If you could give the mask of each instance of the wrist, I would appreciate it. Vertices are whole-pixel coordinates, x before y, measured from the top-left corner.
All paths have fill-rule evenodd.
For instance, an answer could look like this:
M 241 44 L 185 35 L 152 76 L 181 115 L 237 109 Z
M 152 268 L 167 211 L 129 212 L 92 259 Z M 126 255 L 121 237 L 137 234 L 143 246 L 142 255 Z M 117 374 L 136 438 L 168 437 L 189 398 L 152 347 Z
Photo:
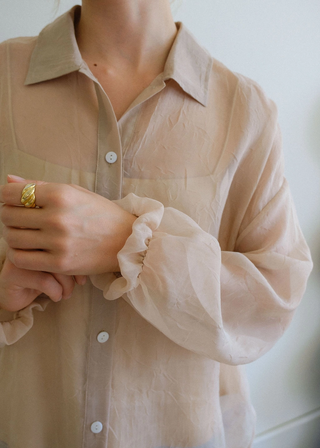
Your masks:
M 99 251 L 95 253 L 91 252 L 92 261 L 94 268 L 86 273 L 89 275 L 93 275 L 107 273 L 120 273 L 120 268 L 118 258 L 118 254 L 124 246 L 127 240 L 132 233 L 132 227 L 137 217 L 122 209 L 122 215 L 121 220 L 114 221 L 112 225 L 113 229 L 108 226 L 106 228 L 106 233 L 102 236 Z
M 115 249 L 114 266 L 111 272 L 118 273 L 119 272 L 121 276 L 119 263 L 118 259 L 118 255 L 119 251 L 123 248 L 127 240 L 132 233 L 132 229 L 133 225 L 137 218 L 137 216 L 130 214 L 132 213 L 127 212 L 127 215 L 126 220 L 123 226 L 119 232 L 118 231 L 116 242 L 115 240 L 116 245 Z

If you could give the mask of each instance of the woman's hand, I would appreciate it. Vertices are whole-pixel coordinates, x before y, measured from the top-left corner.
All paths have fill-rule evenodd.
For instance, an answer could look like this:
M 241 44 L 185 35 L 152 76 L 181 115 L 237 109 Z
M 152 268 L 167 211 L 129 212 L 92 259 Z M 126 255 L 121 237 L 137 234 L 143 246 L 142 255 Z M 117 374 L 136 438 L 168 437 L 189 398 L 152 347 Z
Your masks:
M 132 225 L 136 217 L 102 196 L 75 185 L 38 182 L 30 180 L 22 180 L 21 183 L 10 183 L 0 187 L 0 202 L 4 203 L 1 212 L 1 219 L 4 225 L 3 236 L 9 246 L 7 257 L 17 268 L 36 271 L 41 271 L 71 275 L 87 275 L 108 272 L 115 272 L 119 270 L 117 254 L 132 232 Z M 36 205 L 40 208 L 28 208 L 21 206 L 20 200 L 22 190 L 26 183 L 36 183 Z
M 27 270 L 17 268 L 7 257 L 0 274 L 0 308 L 14 312 L 23 309 L 34 301 L 34 299 L 42 293 L 45 293 L 49 298 L 55 302 L 70 298 L 74 288 L 75 282 L 72 276 Z

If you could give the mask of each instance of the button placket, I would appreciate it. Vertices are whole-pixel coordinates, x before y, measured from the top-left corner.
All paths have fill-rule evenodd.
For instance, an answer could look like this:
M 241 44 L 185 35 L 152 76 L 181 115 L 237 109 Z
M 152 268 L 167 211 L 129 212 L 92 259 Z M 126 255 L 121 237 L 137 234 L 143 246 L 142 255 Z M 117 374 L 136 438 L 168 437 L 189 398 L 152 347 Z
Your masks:
M 114 341 L 112 337 L 115 330 L 116 311 L 117 307 L 117 301 L 107 301 L 103 296 L 102 291 L 92 286 L 90 319 L 89 324 L 90 337 L 89 338 L 87 357 L 86 386 L 86 408 L 82 448 L 106 448 L 108 439 L 108 427 L 110 408 L 112 372 L 112 365 Z M 103 332 L 103 337 L 104 343 L 100 343 L 97 339 Z M 101 331 L 101 328 L 108 328 L 108 332 Z
M 114 340 L 110 337 L 114 334 L 117 305 L 117 301 L 107 301 L 103 296 L 103 292 L 92 286 L 92 293 L 91 310 L 89 326 L 90 337 L 87 356 L 86 389 L 86 409 L 83 436 L 83 443 L 82 448 L 106 448 L 108 441 L 109 418 L 111 395 L 112 363 Z M 95 192 L 111 200 L 121 199 L 122 175 L 122 152 L 119 132 L 116 118 L 108 98 L 99 84 L 95 83 L 99 107 L 97 168 L 96 175 Z M 105 159 L 108 153 L 108 160 Z M 108 329 L 107 333 L 104 329 Z
M 118 301 L 108 301 L 104 299 L 102 291 L 92 287 L 90 321 L 88 327 L 90 334 L 87 356 L 86 387 L 86 405 L 82 448 L 105 448 L 108 444 L 109 421 L 111 397 L 112 363 L 114 344 L 114 340 L 112 336 L 115 332 L 116 317 Z M 122 195 L 122 178 L 123 174 L 122 149 L 118 123 L 109 99 L 100 85 L 88 69 L 84 68 L 79 70 L 93 80 L 99 105 L 98 126 L 98 142 L 95 192 L 111 200 L 121 199 Z M 108 333 L 101 330 L 108 329 Z M 149 91 L 147 95 L 152 96 Z M 101 333 L 106 333 L 102 337 Z
M 100 85 L 95 82 L 95 88 L 98 100 L 99 108 L 98 139 L 98 146 L 97 165 L 95 191 L 98 193 L 111 200 L 120 199 L 122 190 L 122 152 L 121 143 L 117 121 L 110 102 L 107 96 Z

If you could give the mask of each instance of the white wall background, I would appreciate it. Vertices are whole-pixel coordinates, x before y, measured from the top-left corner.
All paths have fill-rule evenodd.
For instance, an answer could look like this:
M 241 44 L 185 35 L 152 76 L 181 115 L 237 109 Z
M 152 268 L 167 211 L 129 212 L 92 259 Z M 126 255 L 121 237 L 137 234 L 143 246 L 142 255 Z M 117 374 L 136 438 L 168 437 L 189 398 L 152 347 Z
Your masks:
M 320 218 L 320 39 L 320 0 L 219 0 L 185 0 L 175 12 L 175 19 L 184 22 L 211 54 L 233 70 L 246 75 L 257 81 L 278 105 L 280 124 L 282 128 L 287 177 L 291 186 L 302 228 L 312 249 L 315 266 L 305 297 L 288 332 L 272 351 L 256 362 L 247 367 L 252 393 L 252 398 L 258 415 L 257 434 L 254 448 L 320 448 L 320 442 Z M 0 41 L 21 35 L 35 35 L 54 18 L 53 0 L 0 0 Z M 70 8 L 76 1 L 62 0 L 58 15 Z

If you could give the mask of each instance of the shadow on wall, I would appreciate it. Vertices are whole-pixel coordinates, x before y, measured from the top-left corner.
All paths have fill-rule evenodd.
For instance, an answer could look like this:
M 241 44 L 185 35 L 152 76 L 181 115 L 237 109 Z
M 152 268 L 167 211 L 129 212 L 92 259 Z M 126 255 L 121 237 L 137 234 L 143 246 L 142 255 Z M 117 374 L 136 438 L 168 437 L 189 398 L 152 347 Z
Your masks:
M 309 124 L 309 128 L 307 129 L 308 135 L 308 140 L 312 149 L 312 155 L 318 162 L 320 168 L 320 102 L 318 99 L 311 113 Z
M 311 111 L 309 122 L 309 125 L 306 131 L 307 133 L 307 137 L 308 145 L 311 150 L 311 155 L 312 159 L 315 163 L 320 173 L 320 100 L 318 99 L 315 104 Z M 311 248 L 313 253 L 314 269 L 313 276 L 316 271 L 318 279 L 320 283 L 320 266 L 320 233 L 319 230 L 312 240 L 316 242 L 315 247 Z M 320 180 L 319 182 L 319 194 L 320 192 Z M 320 176 L 317 178 L 320 179 Z
M 296 320 L 296 330 L 304 335 L 306 322 L 311 322 L 308 331 L 309 337 L 296 353 L 289 366 L 284 357 L 282 361 L 287 366 L 285 375 L 288 391 L 300 398 L 301 410 L 305 409 L 309 413 L 297 416 L 297 420 L 292 420 L 282 433 L 258 444 L 256 448 L 290 448 L 320 448 L 320 353 L 319 326 L 320 306 L 319 302 L 320 276 L 320 234 L 318 222 L 311 238 L 312 244 L 311 248 L 314 265 L 314 269 L 308 284 L 308 292 L 303 300 L 303 318 Z M 307 130 L 307 139 L 313 161 L 320 174 L 320 102 L 318 99 L 312 111 Z M 320 175 L 319 177 L 319 194 L 320 192 Z M 316 206 L 315 213 L 320 212 Z M 303 381 L 300 380 L 303 374 Z M 318 314 L 317 318 L 314 313 Z
M 318 99 L 313 108 L 310 115 L 309 125 L 307 129 L 307 140 L 311 149 L 311 156 L 313 161 L 315 162 L 320 174 L 320 100 Z M 313 276 L 317 275 L 316 276 L 320 284 L 320 233 L 319 230 L 311 241 L 315 241 L 315 245 L 311 248 L 312 250 L 314 265 L 314 269 Z M 320 180 L 319 182 L 319 194 L 320 192 Z M 320 179 L 320 176 L 317 178 Z
M 311 344 L 301 355 L 300 363 L 305 363 L 307 375 L 304 384 L 309 385 L 310 386 L 309 391 L 317 391 L 320 402 L 320 340 L 316 347 L 315 344 Z M 315 161 L 320 173 L 320 102 L 318 99 L 311 113 L 308 130 L 308 139 L 310 146 L 312 159 Z M 313 236 L 312 240 L 314 243 L 312 249 L 311 247 L 313 257 L 314 267 L 312 274 L 312 281 L 316 283 L 315 287 L 319 288 L 320 282 L 320 228 Z M 318 423 L 310 435 L 309 440 L 305 446 L 307 448 L 320 448 L 320 418 Z M 320 192 L 320 185 L 319 187 L 319 194 Z

